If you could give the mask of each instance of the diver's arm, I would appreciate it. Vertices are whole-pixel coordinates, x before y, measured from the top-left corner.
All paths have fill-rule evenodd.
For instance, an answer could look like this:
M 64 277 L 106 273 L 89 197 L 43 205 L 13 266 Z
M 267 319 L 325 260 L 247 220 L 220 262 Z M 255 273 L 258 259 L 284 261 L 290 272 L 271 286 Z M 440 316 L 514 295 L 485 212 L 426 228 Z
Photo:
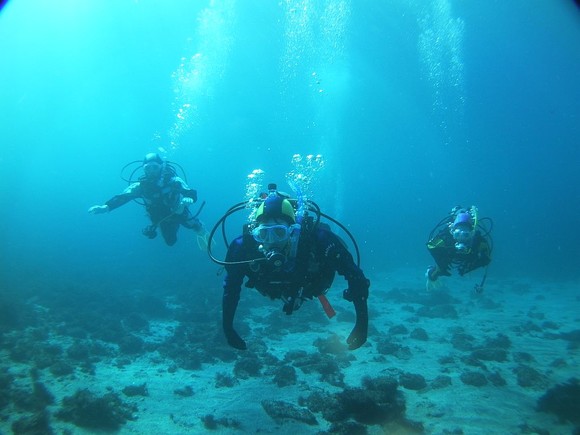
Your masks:
M 238 335 L 233 326 L 233 322 L 240 297 L 242 283 L 245 275 L 244 268 L 242 265 L 230 265 L 226 267 L 226 275 L 224 280 L 223 289 L 224 289 L 222 303 L 223 312 L 222 319 L 223 330 L 229 345 L 237 349 L 244 350 L 247 348 L 245 341 Z M 228 251 L 226 258 L 227 262 L 237 261 L 240 257 L 242 250 L 242 242 L 243 238 L 240 237 L 232 242 Z
M 491 261 L 491 248 L 487 240 L 481 236 L 479 236 L 479 241 L 477 251 L 477 259 L 478 267 L 481 267 L 489 265 Z
M 468 260 L 463 266 L 461 271 L 461 275 L 482 267 L 487 266 L 491 261 L 490 252 L 490 248 L 488 242 L 482 237 L 480 235 L 476 236 L 476 237 L 472 251 L 468 258 Z
M 368 315 L 367 298 L 362 299 L 357 299 L 353 300 L 356 316 L 356 320 L 355 325 L 348 338 L 347 339 L 349 350 L 354 350 L 359 348 L 366 342 L 368 334 Z
M 366 342 L 368 333 L 368 309 L 367 304 L 370 282 L 364 275 L 362 271 L 352 262 L 351 272 L 345 276 L 348 283 L 348 288 L 343 293 L 343 297 L 347 300 L 353 302 L 355 310 L 356 318 L 355 326 L 347 339 L 347 343 L 351 351 L 360 347 Z
M 120 194 L 116 195 L 107 201 L 105 204 L 108 208 L 108 212 L 118 208 L 134 199 L 140 198 L 141 194 L 141 187 L 139 182 L 135 182 L 129 186 Z
M 179 192 L 184 197 L 192 198 L 194 203 L 195 202 L 197 201 L 197 191 L 194 189 L 190 188 L 184 180 L 179 177 L 173 177 L 173 182 Z
M 352 256 L 337 236 L 330 232 L 326 232 L 325 238 L 326 242 L 325 255 L 331 260 L 338 274 L 342 275 L 348 283 L 348 288 L 343 293 L 343 297 L 354 304 L 356 319 L 355 325 L 347 340 L 350 350 L 354 350 L 360 347 L 366 342 L 368 333 L 368 312 L 367 301 L 369 293 L 370 282 L 365 276 L 362 270 L 355 264 Z
M 224 287 L 224 291 L 222 303 L 223 315 L 222 320 L 223 328 L 228 344 L 233 347 L 240 350 L 245 350 L 247 347 L 245 341 L 238 335 L 233 326 L 233 322 L 239 301 L 240 289 L 233 289 Z

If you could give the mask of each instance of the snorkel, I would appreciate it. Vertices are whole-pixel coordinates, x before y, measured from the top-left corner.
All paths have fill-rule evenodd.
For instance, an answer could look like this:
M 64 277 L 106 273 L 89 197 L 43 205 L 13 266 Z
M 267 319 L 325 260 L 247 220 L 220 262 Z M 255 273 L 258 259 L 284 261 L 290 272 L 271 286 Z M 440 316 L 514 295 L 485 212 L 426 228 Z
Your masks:
M 476 206 L 472 205 L 469 211 L 470 215 L 472 216 L 473 224 L 473 229 L 476 230 L 478 225 L 478 210 Z

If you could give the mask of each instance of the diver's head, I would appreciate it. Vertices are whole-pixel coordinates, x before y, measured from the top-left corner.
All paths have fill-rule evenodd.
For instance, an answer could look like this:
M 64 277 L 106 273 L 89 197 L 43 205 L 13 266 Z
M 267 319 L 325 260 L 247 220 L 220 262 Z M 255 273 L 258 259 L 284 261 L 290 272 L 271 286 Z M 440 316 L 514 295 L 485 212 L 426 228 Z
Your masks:
M 470 213 L 462 211 L 457 214 L 454 221 L 451 226 L 450 231 L 455 243 L 455 247 L 460 251 L 466 251 L 470 249 L 475 232 L 472 217 Z
M 261 223 L 268 219 L 278 219 L 283 221 L 289 225 L 289 226 L 296 223 L 295 213 L 291 203 L 281 195 L 275 194 L 270 194 L 260 205 L 255 216 L 256 223 L 260 224 Z
M 145 174 L 146 178 L 151 179 L 157 179 L 161 175 L 164 163 L 161 157 L 156 153 L 148 153 L 144 158 L 142 166 Z
M 263 245 L 265 249 L 277 248 L 280 249 L 284 248 L 288 243 L 296 221 L 294 210 L 290 202 L 282 196 L 276 195 L 269 195 L 262 203 L 257 210 L 255 218 L 255 226 L 252 232 L 254 239 L 259 243 Z

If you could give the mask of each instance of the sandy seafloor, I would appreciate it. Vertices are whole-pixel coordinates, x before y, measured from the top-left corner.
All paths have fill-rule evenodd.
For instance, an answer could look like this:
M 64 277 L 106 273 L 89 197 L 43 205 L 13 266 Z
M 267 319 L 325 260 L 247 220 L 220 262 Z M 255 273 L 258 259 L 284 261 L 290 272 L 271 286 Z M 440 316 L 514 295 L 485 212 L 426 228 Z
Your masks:
M 328 321 L 317 301 L 309 301 L 291 316 L 282 315 L 280 301 L 271 301 L 251 290 L 244 290 L 236 322 L 249 347 L 247 352 L 230 351 L 221 335 L 219 307 L 208 315 L 219 317 L 208 322 L 211 330 L 190 338 L 195 350 L 195 340 L 206 340 L 205 347 L 227 356 L 186 370 L 169 357 L 151 348 L 122 360 L 116 353 L 93 360 L 92 371 L 76 367 L 70 375 L 54 376 L 47 367 L 38 371 L 38 378 L 56 399 L 47 408 L 54 433 L 105 433 L 79 427 L 54 417 L 64 398 L 85 387 L 96 394 L 117 392 L 124 402 L 137 405 L 133 420 L 128 420 L 115 431 L 121 434 L 250 433 L 302 434 L 327 432 L 332 425 L 316 412 L 316 425 L 289 419 L 276 420 L 267 414 L 261 403 L 265 400 L 282 400 L 300 408 L 299 399 L 317 391 L 340 392 L 346 387 L 360 387 L 363 377 L 391 376 L 397 380 L 404 373 L 424 376 L 427 385 L 419 391 L 398 386 L 406 402 L 406 420 L 421 423 L 426 434 L 506 434 L 529 433 L 572 434 L 574 424 L 560 421 L 555 415 L 536 411 L 537 401 L 548 389 L 579 375 L 580 356 L 577 341 L 562 338 L 560 334 L 580 329 L 578 282 L 563 283 L 489 279 L 484 292 L 478 296 L 472 290 L 480 275 L 442 279 L 444 283 L 437 291 L 427 293 L 421 276 L 415 271 L 404 270 L 397 273 L 372 276 L 369 340 L 361 349 L 349 353 L 342 344 L 353 324 L 352 305 L 340 299 L 342 278 L 338 277 L 328 296 L 339 315 Z M 325 379 L 320 373 L 295 367 L 296 381 L 293 385 L 277 386 L 272 375 L 278 365 L 294 366 L 287 353 L 300 351 L 312 356 L 325 352 L 325 358 L 338 361 L 341 373 Z M 27 332 L 5 332 L 0 359 L 2 369 L 14 376 L 13 388 L 31 389 L 30 361 L 14 362 L 10 356 L 10 335 Z M 160 343 L 173 335 L 179 322 L 170 317 L 152 320 L 139 334 L 147 343 Z M 0 433 L 10 433 L 13 422 L 31 413 L 9 402 L 1 411 Z M 485 347 L 484 343 L 503 348 L 506 360 L 498 361 L 473 358 L 473 349 Z M 239 376 L 234 367 L 238 358 L 255 358 L 262 362 L 258 375 Z M 367 425 L 368 433 L 416 433 L 407 425 L 394 423 L 387 425 Z M 59 334 L 56 325 L 42 340 L 67 348 L 75 339 Z M 465 385 L 460 376 L 466 372 L 479 372 L 489 381 L 483 386 Z M 127 396 L 121 392 L 125 386 L 146 384 L 147 395 Z M 522 365 L 533 370 L 529 384 L 521 386 L 517 374 Z M 201 419 L 210 414 L 218 422 L 215 429 L 209 430 Z M 32 299 L 37 314 L 53 310 Z M 440 376 L 448 377 L 451 384 L 434 386 L 433 381 Z M 419 339 L 411 332 L 421 327 L 427 335 Z M 178 395 L 174 391 L 190 387 L 191 395 Z M 231 381 L 232 386 L 218 385 L 220 377 Z M 178 302 L 167 300 L 168 307 L 176 309 Z M 444 311 L 432 310 L 445 305 Z

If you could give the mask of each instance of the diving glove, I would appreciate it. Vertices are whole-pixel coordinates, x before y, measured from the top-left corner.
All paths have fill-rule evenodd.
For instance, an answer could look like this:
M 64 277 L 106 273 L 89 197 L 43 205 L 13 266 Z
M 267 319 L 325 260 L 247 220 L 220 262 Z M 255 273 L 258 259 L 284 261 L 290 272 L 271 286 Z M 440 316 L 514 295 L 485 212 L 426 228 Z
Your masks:
M 437 280 L 437 276 L 436 272 L 437 268 L 434 266 L 429 266 L 426 271 L 425 274 L 425 278 L 431 281 L 433 281 Z
M 227 341 L 230 346 L 235 348 L 239 350 L 246 350 L 247 348 L 246 342 L 238 335 L 236 331 L 233 328 L 231 329 L 224 330 Z
M 174 213 L 179 215 L 183 213 L 186 207 L 193 204 L 194 200 L 191 198 L 187 197 L 183 197 L 178 205 L 175 209 Z
M 107 205 L 97 205 L 90 207 L 88 211 L 91 214 L 101 214 L 109 212 L 109 206 Z
M 354 327 L 347 340 L 349 350 L 354 350 L 359 348 L 367 341 L 368 329 L 368 315 L 367 300 L 363 298 L 353 300 L 356 314 L 356 322 Z

